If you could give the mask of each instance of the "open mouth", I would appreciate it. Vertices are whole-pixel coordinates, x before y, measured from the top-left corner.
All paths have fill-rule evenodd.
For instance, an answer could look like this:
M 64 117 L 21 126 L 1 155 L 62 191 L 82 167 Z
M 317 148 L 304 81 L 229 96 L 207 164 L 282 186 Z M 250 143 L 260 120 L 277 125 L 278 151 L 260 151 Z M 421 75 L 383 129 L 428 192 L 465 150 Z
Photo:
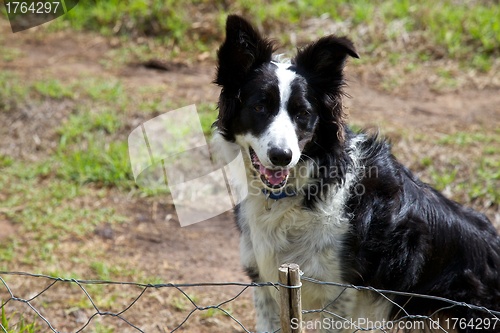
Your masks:
M 289 169 L 269 169 L 263 166 L 254 150 L 250 146 L 249 151 L 250 155 L 252 164 L 257 171 L 260 175 L 260 178 L 264 185 L 271 189 L 279 189 L 283 188 L 286 184 L 289 174 Z

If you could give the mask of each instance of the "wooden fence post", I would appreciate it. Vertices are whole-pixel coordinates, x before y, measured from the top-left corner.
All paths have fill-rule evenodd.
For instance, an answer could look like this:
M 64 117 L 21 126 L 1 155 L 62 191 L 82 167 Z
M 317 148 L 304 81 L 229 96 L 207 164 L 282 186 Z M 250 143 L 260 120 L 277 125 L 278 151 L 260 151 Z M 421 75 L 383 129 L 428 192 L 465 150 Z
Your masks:
M 281 287 L 280 290 L 280 310 L 281 332 L 286 333 L 302 333 L 302 317 L 301 294 L 301 289 L 300 270 L 298 264 L 282 264 L 279 269 L 279 282 L 283 285 L 292 287 L 291 288 Z

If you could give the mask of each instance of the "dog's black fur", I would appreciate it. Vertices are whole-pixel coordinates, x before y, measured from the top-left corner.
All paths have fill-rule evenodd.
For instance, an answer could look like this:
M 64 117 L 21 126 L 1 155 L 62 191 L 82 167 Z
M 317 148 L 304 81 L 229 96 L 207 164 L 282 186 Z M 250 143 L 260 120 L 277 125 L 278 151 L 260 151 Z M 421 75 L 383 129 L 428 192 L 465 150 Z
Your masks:
M 297 139 L 305 142 L 298 165 L 312 159 L 319 168 L 310 174 L 308 185 L 296 189 L 304 212 L 314 212 L 331 192 L 332 185 L 343 186 L 347 173 L 357 165 L 375 172 L 365 172 L 357 177 L 356 184 L 364 189 L 362 194 L 351 191 L 340 214 L 347 220 L 349 225 L 337 258 L 340 263 L 342 282 L 357 285 L 436 296 L 500 311 L 500 238 L 490 221 L 483 215 L 446 198 L 430 186 L 423 183 L 393 157 L 387 142 L 374 136 L 352 132 L 345 123 L 342 102 L 344 80 L 343 69 L 347 56 L 358 57 L 353 44 L 345 37 L 327 36 L 299 50 L 289 67 L 298 77 L 293 83 L 290 104 L 288 111 L 295 122 Z M 219 116 L 214 126 L 227 142 L 238 142 L 237 136 L 249 132 L 256 136 L 263 132 L 274 115 L 271 111 L 265 115 L 251 110 L 256 100 L 268 110 L 278 110 L 279 95 L 274 88 L 276 79 L 273 75 L 272 55 L 275 50 L 274 43 L 261 37 L 249 23 L 237 16 L 229 16 L 227 24 L 227 36 L 218 53 L 218 70 L 215 82 L 222 87 L 219 103 Z M 430 315 L 450 304 L 424 298 L 396 296 L 392 300 L 411 314 Z M 468 319 L 493 317 L 488 313 L 461 306 L 442 309 L 437 315 Z M 244 217 L 241 208 L 237 210 L 239 226 L 243 236 L 251 232 L 248 223 L 259 223 L 259 217 Z M 252 280 L 261 281 L 264 275 L 259 265 L 243 263 Z M 351 145 L 358 139 L 359 160 L 353 161 L 350 153 Z M 393 306 L 389 314 L 390 318 L 403 315 L 398 306 Z M 467 327 L 458 331 L 469 332 L 481 331 L 473 327 Z M 500 332 L 499 324 L 491 332 Z M 300 108 L 308 110 L 300 116 Z
M 388 144 L 372 138 L 364 142 L 366 151 L 370 152 L 363 164 L 377 167 L 378 172 L 375 178 L 368 174 L 360 180 L 366 190 L 364 195 L 350 197 L 347 210 L 352 214 L 352 231 L 346 239 L 346 245 L 342 258 L 344 277 L 349 283 L 437 296 L 485 307 L 491 310 L 500 310 L 500 239 L 489 220 L 483 215 L 446 198 L 430 186 L 422 182 L 392 156 Z M 420 298 L 410 299 L 402 296 L 394 299 L 410 313 L 430 314 L 445 305 Z M 456 307 L 447 311 L 447 315 L 456 318 L 482 317 L 488 314 L 470 310 L 466 307 Z

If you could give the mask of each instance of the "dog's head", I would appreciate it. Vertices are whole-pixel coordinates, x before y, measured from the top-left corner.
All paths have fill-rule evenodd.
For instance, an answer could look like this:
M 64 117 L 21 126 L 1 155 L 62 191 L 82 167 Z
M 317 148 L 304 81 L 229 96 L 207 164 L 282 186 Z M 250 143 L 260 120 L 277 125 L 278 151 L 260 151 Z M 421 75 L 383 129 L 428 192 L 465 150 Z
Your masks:
M 353 45 L 348 39 L 343 37 L 327 36 L 299 50 L 296 56 L 290 62 L 283 62 L 272 58 L 275 47 L 273 42 L 264 38 L 244 19 L 236 15 L 228 16 L 226 27 L 226 38 L 218 52 L 218 65 L 215 83 L 222 87 L 219 103 L 219 115 L 215 126 L 225 139 L 240 145 L 246 158 L 266 187 L 272 190 L 280 189 L 285 186 L 291 169 L 306 155 L 311 156 L 343 150 L 344 124 L 341 100 L 344 82 L 343 75 L 344 64 L 347 56 L 358 57 Z

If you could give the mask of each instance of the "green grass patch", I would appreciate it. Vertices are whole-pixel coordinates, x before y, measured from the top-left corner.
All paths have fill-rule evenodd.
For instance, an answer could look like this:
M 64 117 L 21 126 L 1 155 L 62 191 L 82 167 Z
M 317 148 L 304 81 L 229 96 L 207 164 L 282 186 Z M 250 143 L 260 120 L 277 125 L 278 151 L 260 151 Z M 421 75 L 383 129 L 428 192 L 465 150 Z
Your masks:
M 125 107 L 127 100 L 127 95 L 124 91 L 122 83 L 116 79 L 105 79 L 97 77 L 91 78 L 83 78 L 67 83 L 62 82 L 57 79 L 51 79 L 39 81 L 35 81 L 31 86 L 31 90 L 35 92 L 37 96 L 58 100 L 66 98 L 70 99 L 83 98 L 89 99 L 92 102 L 96 102 L 100 104 L 111 104 L 118 108 Z
M 35 82 L 33 85 L 34 90 L 43 97 L 55 99 L 74 98 L 74 94 L 71 87 L 55 79 L 49 79 L 51 80 L 46 80 Z
M 66 180 L 70 180 L 79 184 L 94 183 L 105 186 L 116 186 L 124 188 L 128 188 L 132 186 L 132 178 L 128 155 L 128 146 L 126 142 L 107 142 L 94 138 L 89 138 L 86 142 L 82 142 L 69 148 L 58 150 L 57 157 L 58 166 L 57 171 L 57 175 Z
M 79 186 L 89 183 L 105 186 L 116 186 L 129 189 L 134 186 L 129 162 L 126 138 L 122 137 L 117 133 L 123 126 L 122 119 L 116 111 L 126 107 L 129 99 L 120 80 L 106 80 L 102 78 L 86 78 L 68 83 L 63 82 L 57 79 L 29 82 L 22 85 L 16 75 L 4 71 L 0 75 L 0 110 L 11 110 L 27 103 L 36 105 L 43 98 L 54 100 L 69 99 L 80 99 L 75 112 L 55 132 L 60 135 L 59 144 L 54 154 L 27 168 L 20 168 L 16 175 L 26 180 L 30 179 L 35 180 L 41 177 L 50 177 L 55 176 L 60 180 L 72 182 Z M 10 156 L 0 155 L 0 168 L 12 167 L 14 161 Z
M 472 200 L 476 200 L 482 198 L 489 200 L 494 205 L 500 205 L 500 159 L 492 157 L 487 157 L 479 162 L 475 171 L 474 180 L 469 184 L 462 184 L 461 189 L 467 193 Z
M 2 332 L 9 333 L 33 333 L 38 332 L 40 328 L 33 322 L 28 321 L 21 315 L 15 313 L 9 316 L 7 316 L 6 312 L 4 307 L 1 308 L 0 320 Z M 0 304 L 2 304 L 2 300 L 0 300 Z
M 218 113 L 217 105 L 214 103 L 204 103 L 196 105 L 202 128 L 203 131 L 206 136 L 210 138 L 212 131 L 212 125 L 215 121 L 217 117 Z
M 115 135 L 122 125 L 121 121 L 114 109 L 103 107 L 98 110 L 92 109 L 84 109 L 70 117 L 57 131 L 60 136 L 60 142 L 53 160 L 56 167 L 55 172 L 58 177 L 82 185 L 88 183 L 93 183 L 103 186 L 116 186 L 126 188 L 133 187 L 131 171 L 128 154 L 128 146 L 125 140 L 117 139 Z
M 181 40 L 185 35 L 191 25 L 189 16 L 186 10 L 187 1 L 161 0 L 128 0 L 124 1 L 118 0 L 109 0 L 111 1 L 82 2 L 72 10 L 66 14 L 66 18 L 72 27 L 80 30 L 85 29 L 97 30 L 104 34 L 111 34 L 115 33 L 136 35 L 137 33 L 149 35 L 165 35 L 176 40 Z
M 82 78 L 68 82 L 64 82 L 55 78 L 48 78 L 44 80 L 26 81 L 22 81 L 15 73 L 8 71 L 4 71 L 0 73 L 0 112 L 14 110 L 20 106 L 28 104 L 36 104 L 45 99 L 57 100 L 68 99 L 77 99 L 85 102 L 81 104 L 93 104 L 101 107 L 112 106 L 117 110 L 124 109 L 129 101 L 127 93 L 124 90 L 122 83 L 116 79 L 92 78 Z
M 2 52 L 0 56 L 3 61 L 6 62 L 11 62 L 17 58 L 23 55 L 22 51 L 16 48 L 15 48 L 9 47 L 11 48 L 3 48 Z
M 257 26 L 272 31 L 272 35 L 284 41 L 290 40 L 290 26 L 301 28 L 306 27 L 309 19 L 328 18 L 330 23 L 344 25 L 338 32 L 350 34 L 353 39 L 360 41 L 362 53 L 376 53 L 381 54 L 408 53 L 408 47 L 425 57 L 440 58 L 444 56 L 461 61 L 482 70 L 490 70 L 494 58 L 499 56 L 500 36 L 500 4 L 494 2 L 478 1 L 458 2 L 451 0 L 436 2 L 429 0 L 416 2 L 408 0 L 378 0 L 374 1 L 362 0 L 347 1 L 343 0 L 309 0 L 291 1 L 239 0 L 223 5 L 217 2 L 204 0 L 191 1 L 131 0 L 111 0 L 94 2 L 82 2 L 65 16 L 66 21 L 60 20 L 57 24 L 74 28 L 94 30 L 108 35 L 153 36 L 167 45 L 170 52 L 175 52 L 176 48 L 198 52 L 214 49 L 214 43 L 219 43 L 223 37 L 224 20 L 228 13 L 240 13 L 252 20 Z M 405 35 L 415 34 L 420 37 L 404 41 L 405 49 L 395 50 L 392 41 L 399 40 Z M 316 33 L 322 34 L 325 25 L 320 24 Z M 193 17 L 200 18 L 193 22 Z
M 99 322 L 96 322 L 94 326 L 95 332 L 96 333 L 113 333 L 115 332 L 115 328 L 105 325 Z
M 483 146 L 486 144 L 491 144 L 496 143 L 497 146 L 500 146 L 500 131 L 496 131 L 499 133 L 477 132 L 463 132 L 461 131 L 450 134 L 445 135 L 440 138 L 438 142 L 439 144 L 448 145 L 453 145 L 463 147 L 471 146 L 479 144 Z M 489 149 L 495 149 L 495 146 L 490 146 Z M 496 147 L 496 148 L 500 150 L 500 147 Z
M 172 48 L 165 44 L 165 42 L 156 38 L 148 38 L 146 43 L 140 43 L 125 35 L 115 37 L 119 41 L 117 46 L 108 50 L 99 62 L 103 67 L 109 70 L 113 70 L 120 69 L 131 64 L 140 64 L 152 59 L 163 59 L 177 55 L 179 50 L 176 48 Z
M 158 276 L 153 276 L 149 275 L 147 276 L 143 276 L 139 281 L 139 283 L 154 285 L 164 284 L 166 283 L 164 279 L 163 278 Z
M 184 312 L 191 308 L 193 306 L 191 302 L 198 303 L 199 299 L 198 295 L 192 294 L 187 294 L 187 296 L 183 294 L 182 295 L 174 297 L 170 300 L 170 304 L 175 310 L 180 312 Z
M 36 238 L 40 240 L 53 240 L 59 238 L 59 232 L 63 231 L 67 235 L 81 236 L 94 230 L 95 226 L 113 217 L 114 211 L 105 208 L 95 210 L 88 208 L 75 209 L 77 205 L 77 198 L 84 196 L 88 191 L 71 182 L 56 180 L 45 183 L 36 178 L 30 179 L 24 179 L 16 176 L 16 170 L 14 169 L 4 171 L 5 175 L 12 178 L 1 177 L 0 182 L 8 198 L 2 202 L 6 215 L 12 222 L 20 225 L 27 231 L 36 231 Z M 18 165 L 14 167 L 22 167 Z
M 459 152 L 473 156 L 473 154 L 469 151 L 481 149 L 482 153 L 478 159 L 470 161 L 470 176 L 466 179 L 456 180 L 457 174 L 456 170 L 451 172 L 440 172 L 436 170 L 432 170 L 431 177 L 436 183 L 439 190 L 453 183 L 456 184 L 458 190 L 466 193 L 471 201 L 478 200 L 494 205 L 500 205 L 500 159 L 496 158 L 500 155 L 500 130 L 497 130 L 489 132 L 485 131 L 469 132 L 471 133 L 461 131 L 450 134 L 444 135 L 438 140 L 438 144 L 449 147 Z M 452 158 L 450 161 L 450 168 L 454 165 Z
M 254 2 L 236 1 L 234 7 L 243 7 L 243 12 L 247 12 L 249 17 L 255 18 L 264 25 L 280 25 L 284 27 L 316 17 L 328 17 L 335 22 L 345 22 L 349 27 L 350 37 L 354 39 L 363 39 L 362 51 L 370 53 L 378 48 L 385 49 L 385 54 L 408 53 L 408 50 L 392 50 L 388 47 L 394 47 L 391 41 L 399 41 L 404 35 L 417 33 L 425 38 L 425 42 L 415 46 L 418 53 L 440 59 L 445 54 L 450 58 L 466 62 L 483 70 L 488 70 L 495 56 L 499 56 L 500 44 L 500 4 L 480 1 L 462 2 L 447 0 L 436 3 L 430 0 L 416 2 L 407 0 L 371 1 L 366 0 L 342 1 L 307 0 L 292 4 L 285 1 L 278 1 L 270 4 L 263 0 Z M 357 36 L 356 31 L 360 31 L 360 27 L 365 36 Z M 412 44 L 411 40 L 406 42 L 407 46 Z
M 421 29 L 427 29 L 435 44 L 445 47 L 448 54 L 453 58 L 464 59 L 476 54 L 491 55 L 498 52 L 498 48 L 500 41 L 500 24 L 498 20 L 500 16 L 500 5 L 492 3 L 488 5 L 482 3 L 478 1 L 470 3 L 458 3 L 451 1 L 443 1 L 429 7 L 425 10 L 421 9 L 417 12 L 424 15 L 418 15 L 414 16 L 415 26 Z
M 0 169 L 3 168 L 8 167 L 12 165 L 14 161 L 10 156 L 0 154 Z
M 108 135 L 116 133 L 122 125 L 117 113 L 112 109 L 108 107 L 103 107 L 98 111 L 84 109 L 75 114 L 71 115 L 65 123 L 57 131 L 60 136 L 60 147 L 64 149 L 69 144 L 76 143 L 87 137 L 91 136 L 96 133 L 100 133 L 104 135 Z
M 91 203 L 98 199 L 95 189 L 78 186 L 76 182 L 58 179 L 42 179 L 38 174 L 40 167 L 16 162 L 9 167 L 3 169 L 0 175 L 0 187 L 6 199 L 2 201 L 2 212 L 9 221 L 14 224 L 25 237 L 1 244 L 0 249 L 0 257 L 3 263 L 15 260 L 27 265 L 39 265 L 41 261 L 46 264 L 55 263 L 55 255 L 62 240 L 73 237 L 80 238 L 93 232 L 97 226 L 103 223 L 117 223 L 125 220 L 113 208 L 103 207 L 96 208 Z M 30 241 L 30 246 L 24 243 L 27 236 Z
M 0 71 L 0 112 L 5 111 L 9 111 L 14 109 L 22 103 L 26 101 L 29 95 L 29 87 L 21 83 L 21 82 L 17 75 L 9 71 Z
M 76 89 L 82 93 L 84 97 L 88 97 L 91 100 L 100 104 L 107 104 L 105 103 L 113 104 L 116 108 L 123 107 L 127 100 L 127 95 L 124 90 L 122 83 L 118 80 L 114 79 L 94 78 L 87 78 L 78 81 L 74 86 L 74 89 Z
M 90 266 L 91 268 L 97 276 L 99 280 L 107 281 L 111 280 L 111 268 L 107 263 L 100 261 L 94 261 Z
M 9 270 L 5 263 L 8 263 L 15 259 L 19 245 L 18 241 L 16 239 L 12 239 L 7 242 L 3 241 L 0 245 L 0 263 L 1 261 L 0 269 L 4 271 L 5 271 Z
M 83 200 L 94 202 L 96 198 L 86 197 L 80 197 L 72 199 L 56 200 L 50 197 L 50 190 L 36 189 L 32 191 L 37 195 L 36 201 L 32 198 L 25 199 L 30 201 L 23 205 L 21 212 L 16 211 L 16 206 L 12 207 L 12 211 L 5 214 L 12 223 L 16 224 L 19 232 L 24 237 L 0 244 L 0 256 L 4 270 L 11 270 L 15 267 L 31 267 L 42 273 L 57 271 L 66 272 L 60 276 L 68 275 L 66 269 L 67 265 L 79 265 L 78 267 L 89 266 L 88 259 L 105 256 L 105 252 L 98 248 L 93 248 L 91 254 L 90 251 L 66 253 L 69 242 L 79 239 L 84 239 L 92 236 L 96 227 L 104 223 L 120 223 L 127 220 L 111 208 L 98 208 L 88 205 L 81 207 L 78 203 Z M 9 202 L 4 209 L 11 207 Z
M 431 167 L 430 174 L 432 181 L 433 187 L 434 185 L 437 189 L 441 191 L 452 184 L 453 184 L 456 179 L 457 175 L 457 170 L 449 170 L 445 173 L 437 171 L 436 169 Z

